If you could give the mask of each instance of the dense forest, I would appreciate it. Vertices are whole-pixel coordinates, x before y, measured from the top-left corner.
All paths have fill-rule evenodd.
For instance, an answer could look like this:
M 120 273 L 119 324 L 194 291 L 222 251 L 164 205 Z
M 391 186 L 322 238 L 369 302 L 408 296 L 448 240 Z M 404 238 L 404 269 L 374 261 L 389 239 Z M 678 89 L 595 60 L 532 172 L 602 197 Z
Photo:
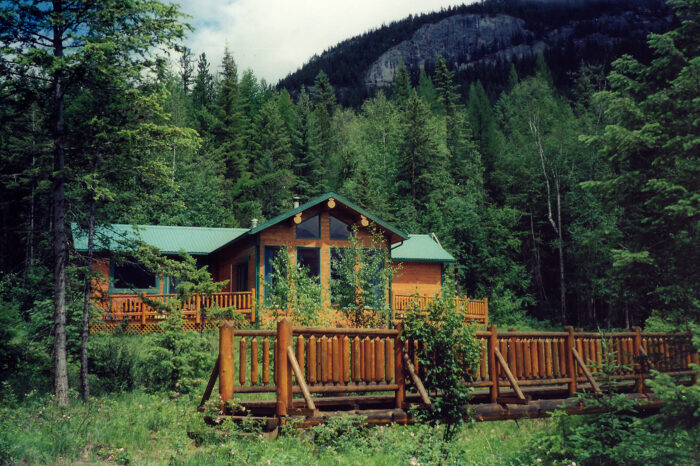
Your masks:
M 498 95 L 490 96 L 485 89 L 490 83 L 475 78 L 461 95 L 453 70 L 438 56 L 433 72 L 422 72 L 414 83 L 405 67 L 399 70 L 391 89 L 367 98 L 356 108 L 340 105 L 327 69 L 316 73 L 312 92 L 301 88 L 296 99 L 256 78 L 253 70 L 239 70 L 229 49 L 219 64 L 180 45 L 187 30 L 177 9 L 150 2 L 134 2 L 124 9 L 89 4 L 82 10 L 67 6 L 59 23 L 29 1 L 2 7 L 0 41 L 3 46 L 0 111 L 0 326 L 3 361 L 17 361 L 30 344 L 40 348 L 54 339 L 77 354 L 84 303 L 81 295 L 90 262 L 70 250 L 67 224 L 86 226 L 113 223 L 248 227 L 252 218 L 266 220 L 291 207 L 293 194 L 306 199 L 327 191 L 336 191 L 408 232 L 434 232 L 457 259 L 456 279 L 460 294 L 489 298 L 491 319 L 508 326 L 531 320 L 588 327 L 678 326 L 699 321 L 700 256 L 698 252 L 699 148 L 700 4 L 695 0 L 673 0 L 678 25 L 668 33 L 650 35 L 643 61 L 627 54 L 608 65 L 582 63 L 571 77 L 572 89 L 561 93 L 544 56 L 538 56 L 531 74 L 519 73 L 514 65 L 499 78 L 506 84 Z M 175 62 L 153 49 L 182 51 Z M 3 362 L 2 373 L 12 372 L 12 362 Z

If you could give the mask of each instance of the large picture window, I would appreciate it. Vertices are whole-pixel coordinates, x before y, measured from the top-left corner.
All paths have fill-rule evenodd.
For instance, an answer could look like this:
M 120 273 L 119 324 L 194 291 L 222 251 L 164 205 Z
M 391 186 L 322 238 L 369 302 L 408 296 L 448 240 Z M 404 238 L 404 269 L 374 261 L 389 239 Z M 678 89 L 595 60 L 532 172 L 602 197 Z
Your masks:
M 351 235 L 351 226 L 347 223 L 333 216 L 330 216 L 330 239 L 335 240 L 348 240 Z
M 306 269 L 311 277 L 320 277 L 320 248 L 302 247 L 297 247 L 297 264 Z
M 320 215 L 316 215 L 303 221 L 297 225 L 296 230 L 296 238 L 301 239 L 320 239 L 321 235 L 320 220 Z
M 112 271 L 112 275 L 111 288 L 118 290 L 145 290 L 155 288 L 156 284 L 156 279 L 155 275 L 147 270 L 143 264 L 132 262 L 121 264 L 114 264 Z

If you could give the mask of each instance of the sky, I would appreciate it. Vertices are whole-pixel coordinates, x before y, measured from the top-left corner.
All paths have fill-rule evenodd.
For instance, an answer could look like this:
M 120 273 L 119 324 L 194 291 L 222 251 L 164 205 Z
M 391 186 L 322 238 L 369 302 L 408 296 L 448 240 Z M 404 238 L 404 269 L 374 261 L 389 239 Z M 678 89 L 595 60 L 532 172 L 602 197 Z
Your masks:
M 184 12 L 192 17 L 187 21 L 195 28 L 185 43 L 196 56 L 205 51 L 212 71 L 218 70 L 226 46 L 231 51 L 240 71 L 251 68 L 259 79 L 263 78 L 270 84 L 275 84 L 289 73 L 298 69 L 315 54 L 319 54 L 341 41 L 409 15 L 430 12 L 461 4 L 466 1 L 431 0 L 196 0 L 173 0 L 180 3 Z

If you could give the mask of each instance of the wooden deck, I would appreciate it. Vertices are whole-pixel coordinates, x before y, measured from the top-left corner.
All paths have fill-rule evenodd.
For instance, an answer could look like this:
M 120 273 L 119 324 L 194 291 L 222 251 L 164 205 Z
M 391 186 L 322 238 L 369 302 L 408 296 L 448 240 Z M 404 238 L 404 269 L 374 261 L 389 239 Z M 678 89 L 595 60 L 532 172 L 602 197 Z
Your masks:
M 218 379 L 222 408 L 229 399 L 244 405 L 252 415 L 282 418 L 288 415 L 304 416 L 312 424 L 327 411 L 345 410 L 364 415 L 369 409 L 377 422 L 409 422 L 405 414 L 411 404 L 430 404 L 430 393 L 426 392 L 420 380 L 422 372 L 416 351 L 421 341 L 402 342 L 399 329 L 362 329 L 293 327 L 286 318 L 278 322 L 277 330 L 236 330 L 229 324 L 221 325 L 219 356 L 201 403 L 209 399 Z M 571 401 L 578 391 L 600 391 L 592 365 L 603 359 L 603 338 L 610 342 L 609 351 L 624 368 L 614 375 L 634 397 L 646 401 L 649 409 L 659 408 L 645 384 L 650 367 L 672 376 L 682 383 L 694 383 L 698 375 L 690 365 L 698 363 L 698 353 L 693 347 L 690 333 L 642 333 L 640 329 L 603 335 L 590 332 L 576 332 L 570 327 L 563 332 L 499 332 L 492 326 L 475 334 L 483 347 L 479 364 L 472 369 L 475 392 L 473 403 L 487 405 L 476 410 L 482 420 L 543 416 L 565 400 Z M 246 393 L 271 393 L 268 400 L 247 401 L 239 396 Z M 587 412 L 585 407 L 572 405 L 571 412 Z
M 91 326 L 91 332 L 95 332 L 112 330 L 118 326 L 123 325 L 128 332 L 140 334 L 156 332 L 160 330 L 159 323 L 167 317 L 167 313 L 160 312 L 151 305 L 144 302 L 138 294 L 112 294 L 106 299 L 96 301 L 96 305 L 104 311 L 99 320 Z M 253 322 L 255 318 L 255 292 L 222 292 L 212 294 L 211 298 L 199 294 L 195 294 L 184 302 L 179 303 L 178 309 L 182 311 L 184 328 L 190 330 L 199 330 L 202 326 L 207 327 L 211 325 L 206 319 L 206 309 L 215 306 L 223 308 L 234 306 L 237 313 L 243 314 L 248 321 Z M 160 302 L 171 308 L 177 303 L 175 294 L 148 294 L 144 296 L 149 300 Z
M 488 298 L 478 300 L 465 297 L 457 297 L 455 301 L 458 309 L 464 314 L 467 321 L 474 322 L 484 325 L 488 325 Z M 406 310 L 410 309 L 413 305 L 417 305 L 420 310 L 425 311 L 431 303 L 436 299 L 435 297 L 415 295 L 393 295 L 393 306 L 395 321 L 401 321 Z
M 167 317 L 167 313 L 157 310 L 151 305 L 143 301 L 140 295 L 134 293 L 130 294 L 112 294 L 106 299 L 94 301 L 104 311 L 99 320 L 92 325 L 91 332 L 110 331 L 119 326 L 125 326 L 125 330 L 130 333 L 142 334 L 160 331 L 159 323 Z M 188 330 L 197 330 L 211 326 L 206 317 L 206 309 L 215 306 L 224 308 L 232 306 L 251 323 L 256 321 L 256 303 L 255 290 L 245 292 L 222 292 L 212 294 L 211 298 L 196 294 L 178 305 L 184 319 L 184 328 Z M 465 321 L 488 325 L 488 299 L 477 300 L 466 298 L 457 298 L 456 302 L 460 310 L 465 314 Z M 415 295 L 409 296 L 393 295 L 394 324 L 400 322 L 408 309 L 415 304 L 422 310 L 426 310 L 432 301 L 437 298 Z M 145 294 L 147 300 L 156 301 L 171 307 L 175 305 L 176 294 Z M 333 325 L 343 325 L 344 320 L 338 310 L 318 311 L 336 316 Z M 265 323 L 272 319 L 272 314 L 268 311 L 260 318 Z

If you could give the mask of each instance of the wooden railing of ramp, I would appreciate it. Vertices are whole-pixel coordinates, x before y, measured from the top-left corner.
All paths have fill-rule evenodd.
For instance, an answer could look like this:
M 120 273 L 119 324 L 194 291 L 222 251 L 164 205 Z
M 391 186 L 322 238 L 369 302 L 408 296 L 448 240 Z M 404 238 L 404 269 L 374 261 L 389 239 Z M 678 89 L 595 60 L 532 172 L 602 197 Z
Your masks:
M 393 392 L 394 409 L 405 409 L 407 389 L 416 391 L 422 404 L 430 404 L 429 396 L 420 382 L 422 371 L 416 350 L 422 342 L 403 342 L 400 329 L 369 329 L 293 327 L 288 318 L 278 321 L 276 330 L 236 330 L 231 323 L 222 323 L 219 328 L 219 356 L 202 401 L 208 400 L 218 379 L 222 407 L 238 393 L 275 392 L 275 414 L 279 416 L 316 412 L 313 394 L 333 394 L 349 402 L 361 400 L 360 392 Z M 698 375 L 690 366 L 698 363 L 698 353 L 693 347 L 690 333 L 643 333 L 638 327 L 631 332 L 608 333 L 576 332 L 570 326 L 563 332 L 499 332 L 493 324 L 485 331 L 475 332 L 483 350 L 479 362 L 472 370 L 474 388 L 488 388 L 488 399 L 493 403 L 528 403 L 532 397 L 538 397 L 537 390 L 556 385 L 563 386 L 570 397 L 581 389 L 600 391 L 594 368 L 603 360 L 603 339 L 607 339 L 609 352 L 622 368 L 613 375 L 616 379 L 633 381 L 635 391 L 645 393 L 644 381 L 651 367 L 661 372 L 695 381 Z M 294 394 L 303 394 L 306 410 L 295 409 Z

